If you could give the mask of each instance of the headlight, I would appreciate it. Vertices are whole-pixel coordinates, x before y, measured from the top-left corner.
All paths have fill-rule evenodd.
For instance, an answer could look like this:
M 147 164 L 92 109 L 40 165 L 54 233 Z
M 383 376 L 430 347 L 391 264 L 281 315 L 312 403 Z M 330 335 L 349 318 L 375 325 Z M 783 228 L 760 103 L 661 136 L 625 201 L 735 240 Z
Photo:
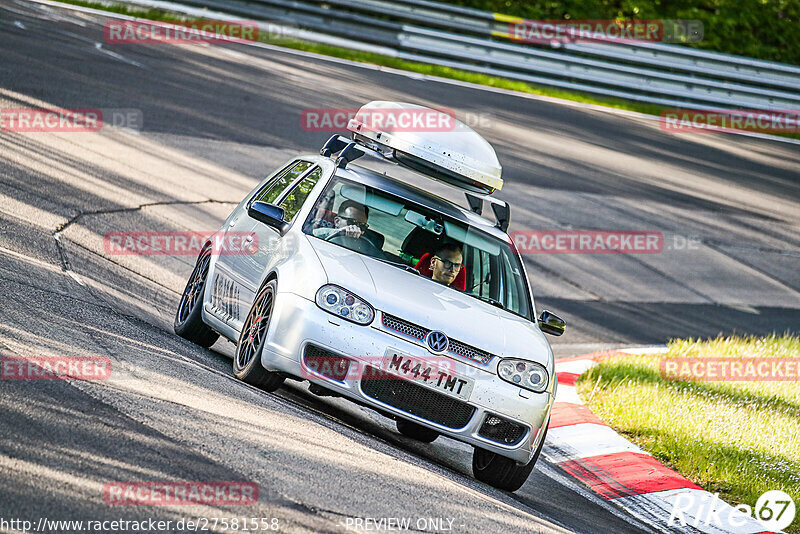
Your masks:
M 498 374 L 501 379 L 518 386 L 538 393 L 542 392 L 547 388 L 548 382 L 548 374 L 545 368 L 541 365 L 537 363 L 529 361 L 516 359 L 503 359 L 498 366 Z
M 358 297 L 338 286 L 332 285 L 325 285 L 320 288 L 316 295 L 316 302 L 319 307 L 326 311 L 339 317 L 358 324 L 367 325 L 371 323 L 375 315 L 374 309 L 367 303 Z

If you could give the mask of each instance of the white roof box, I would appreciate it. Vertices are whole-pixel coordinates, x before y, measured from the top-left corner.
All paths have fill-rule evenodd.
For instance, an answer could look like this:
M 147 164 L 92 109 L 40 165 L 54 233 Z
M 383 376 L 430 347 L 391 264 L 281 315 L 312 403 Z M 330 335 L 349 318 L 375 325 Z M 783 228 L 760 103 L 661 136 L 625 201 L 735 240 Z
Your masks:
M 430 177 L 473 192 L 491 193 L 502 188 L 502 169 L 492 146 L 480 135 L 471 128 L 456 119 L 452 111 L 437 110 L 408 103 L 384 101 L 373 101 L 361 107 L 353 119 L 349 121 L 348 127 L 357 142 L 392 157 L 400 163 Z

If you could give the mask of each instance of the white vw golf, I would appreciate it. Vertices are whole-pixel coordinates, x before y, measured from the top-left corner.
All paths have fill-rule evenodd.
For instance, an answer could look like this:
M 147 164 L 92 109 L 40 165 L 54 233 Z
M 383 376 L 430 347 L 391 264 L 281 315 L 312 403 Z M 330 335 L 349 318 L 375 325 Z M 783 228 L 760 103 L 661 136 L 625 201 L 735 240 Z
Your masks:
M 208 348 L 221 335 L 237 343 L 232 371 L 239 379 L 270 392 L 279 388 L 285 379 L 310 381 L 312 393 L 349 398 L 395 420 L 399 433 L 428 443 L 443 435 L 474 446 L 473 471 L 476 478 L 498 488 L 514 491 L 525 482 L 541 451 L 556 391 L 553 354 L 542 332 L 561 336 L 566 324 L 547 310 L 537 319 L 524 265 L 507 233 L 510 207 L 490 195 L 502 186 L 501 168 L 492 146 L 471 128 L 448 116 L 453 128 L 422 132 L 398 127 L 399 122 L 383 121 L 385 128 L 375 128 L 374 116 L 441 112 L 404 103 L 374 102 L 364 105 L 348 126 L 353 138 L 333 135 L 318 155 L 302 155 L 286 163 L 249 193 L 228 217 L 219 233 L 237 233 L 253 244 L 246 254 L 216 254 L 210 241 L 202 251 L 180 301 L 175 321 L 175 333 Z M 427 181 L 436 180 L 465 194 L 465 207 L 398 179 L 353 163 L 364 156 L 410 169 Z M 493 220 L 482 217 L 484 203 L 492 206 Z

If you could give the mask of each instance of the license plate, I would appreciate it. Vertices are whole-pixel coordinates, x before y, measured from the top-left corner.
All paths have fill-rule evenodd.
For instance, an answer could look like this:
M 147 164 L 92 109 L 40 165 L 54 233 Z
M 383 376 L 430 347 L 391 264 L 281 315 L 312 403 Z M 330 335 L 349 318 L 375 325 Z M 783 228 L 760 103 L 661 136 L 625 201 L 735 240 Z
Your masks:
M 452 371 L 455 365 L 453 361 L 440 356 L 441 362 L 434 362 L 402 353 L 388 348 L 382 361 L 382 370 L 395 375 L 405 378 L 462 400 L 468 400 L 474 387 L 474 380 L 466 377 L 459 376 Z

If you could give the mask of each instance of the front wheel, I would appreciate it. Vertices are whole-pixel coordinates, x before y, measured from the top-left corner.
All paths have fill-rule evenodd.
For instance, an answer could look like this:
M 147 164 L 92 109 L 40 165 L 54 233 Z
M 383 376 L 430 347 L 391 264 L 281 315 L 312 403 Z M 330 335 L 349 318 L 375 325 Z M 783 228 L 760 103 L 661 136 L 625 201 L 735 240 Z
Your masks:
M 276 280 L 269 280 L 259 291 L 245 321 L 238 341 L 235 355 L 233 361 L 233 372 L 236 377 L 249 384 L 268 392 L 276 391 L 284 383 L 284 377 L 276 373 L 268 371 L 261 365 L 261 358 L 273 309 L 277 287 Z
M 513 460 L 493 452 L 475 447 L 473 454 L 473 473 L 476 479 L 499 489 L 513 492 L 522 487 L 532 471 L 539 457 L 546 437 L 548 421 L 540 443 L 533 457 L 527 464 L 519 465 Z
M 205 348 L 212 346 L 220 336 L 206 325 L 202 319 L 203 296 L 211 258 L 211 248 L 207 246 L 202 250 L 182 295 L 174 321 L 174 330 L 176 334 L 192 342 Z

